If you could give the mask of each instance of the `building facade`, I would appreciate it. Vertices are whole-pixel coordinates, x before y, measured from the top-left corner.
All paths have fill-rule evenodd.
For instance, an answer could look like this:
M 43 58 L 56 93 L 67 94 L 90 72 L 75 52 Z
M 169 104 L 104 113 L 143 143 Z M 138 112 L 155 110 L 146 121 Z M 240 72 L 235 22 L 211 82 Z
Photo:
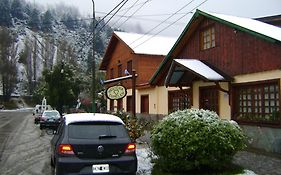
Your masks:
M 217 112 L 221 118 L 237 121 L 249 137 L 249 144 L 257 148 L 263 149 L 268 151 L 281 153 L 281 127 L 280 104 L 281 52 L 281 28 L 277 27 L 255 20 L 219 14 L 205 12 L 197 10 L 193 17 L 169 53 L 165 58 L 155 73 L 150 81 L 150 85 L 189 88 L 188 101 L 191 101 L 191 107 L 207 109 L 212 110 Z

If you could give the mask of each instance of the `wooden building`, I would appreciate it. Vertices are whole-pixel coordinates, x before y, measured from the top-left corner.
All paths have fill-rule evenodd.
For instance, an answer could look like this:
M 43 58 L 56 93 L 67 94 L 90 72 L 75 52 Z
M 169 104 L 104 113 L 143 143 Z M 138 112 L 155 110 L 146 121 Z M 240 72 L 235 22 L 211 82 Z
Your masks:
M 191 107 L 208 109 L 215 111 L 224 119 L 229 119 L 237 121 L 246 132 L 251 140 L 249 143 L 255 147 L 269 151 L 281 153 L 281 127 L 280 104 L 281 55 L 281 28 L 261 22 L 257 20 L 207 12 L 197 10 L 176 43 L 165 58 L 151 79 L 150 84 L 156 86 L 166 86 L 173 87 L 188 88 L 187 96 L 191 102 Z
M 165 55 L 169 52 L 176 40 L 176 38 L 154 36 L 150 35 L 144 35 L 132 33 L 120 32 L 114 32 L 107 48 L 101 64 L 100 69 L 106 71 L 106 80 L 122 77 L 126 75 L 131 74 L 133 69 L 135 70 L 137 75 L 136 82 L 136 113 L 146 115 L 155 115 L 167 112 L 162 112 L 161 103 L 157 98 L 160 92 L 160 90 L 167 91 L 165 87 L 155 89 L 154 86 L 149 85 L 149 81 L 163 60 Z M 108 105 L 108 110 L 114 111 L 119 110 L 123 110 L 129 112 L 132 110 L 132 86 L 131 79 L 117 83 L 121 84 L 127 88 L 127 96 L 120 100 L 108 100 L 107 107 Z M 106 86 L 111 86 L 114 84 L 110 84 Z

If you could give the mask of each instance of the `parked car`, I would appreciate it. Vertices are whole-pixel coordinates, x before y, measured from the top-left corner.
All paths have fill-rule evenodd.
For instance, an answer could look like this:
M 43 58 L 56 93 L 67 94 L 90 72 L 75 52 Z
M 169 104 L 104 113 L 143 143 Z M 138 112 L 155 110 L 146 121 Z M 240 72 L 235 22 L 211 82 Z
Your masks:
M 53 108 L 49 105 L 41 105 L 37 104 L 34 108 L 33 110 L 34 122 L 35 124 L 39 124 L 43 113 L 45 110 L 52 110 Z
M 48 128 L 53 129 L 57 129 L 58 125 L 59 126 L 61 119 L 60 113 L 56 110 L 45 110 L 40 118 L 40 129 Z
M 137 168 L 136 145 L 131 140 L 122 120 L 118 117 L 110 114 L 92 113 L 77 113 L 73 114 L 68 114 L 64 116 L 64 120 L 60 124 L 51 141 L 51 163 L 55 175 L 74 174 L 94 174 L 98 173 L 107 174 L 136 174 Z

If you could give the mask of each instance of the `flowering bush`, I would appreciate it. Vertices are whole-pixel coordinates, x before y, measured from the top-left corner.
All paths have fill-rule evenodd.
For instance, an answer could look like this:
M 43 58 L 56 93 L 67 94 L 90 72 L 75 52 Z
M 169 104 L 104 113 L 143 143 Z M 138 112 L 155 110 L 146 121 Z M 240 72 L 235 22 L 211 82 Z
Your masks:
M 165 171 L 189 171 L 189 170 L 205 168 L 219 169 L 230 163 L 233 156 L 237 151 L 245 148 L 245 136 L 236 122 L 225 120 L 221 120 L 215 112 L 201 109 L 188 109 L 181 111 L 177 111 L 169 115 L 159 122 L 153 130 L 151 138 L 152 140 L 152 150 L 158 158 L 157 161 L 158 165 Z

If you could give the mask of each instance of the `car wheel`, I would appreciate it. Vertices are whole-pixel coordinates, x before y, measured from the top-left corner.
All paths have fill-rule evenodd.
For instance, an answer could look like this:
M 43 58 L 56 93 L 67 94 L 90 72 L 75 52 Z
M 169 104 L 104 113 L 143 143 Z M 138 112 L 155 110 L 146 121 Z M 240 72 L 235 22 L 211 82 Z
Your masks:
M 57 164 L 55 164 L 55 166 L 53 168 L 53 175 L 59 175 Z
M 50 158 L 50 164 L 52 168 L 54 167 L 54 163 L 52 158 Z

